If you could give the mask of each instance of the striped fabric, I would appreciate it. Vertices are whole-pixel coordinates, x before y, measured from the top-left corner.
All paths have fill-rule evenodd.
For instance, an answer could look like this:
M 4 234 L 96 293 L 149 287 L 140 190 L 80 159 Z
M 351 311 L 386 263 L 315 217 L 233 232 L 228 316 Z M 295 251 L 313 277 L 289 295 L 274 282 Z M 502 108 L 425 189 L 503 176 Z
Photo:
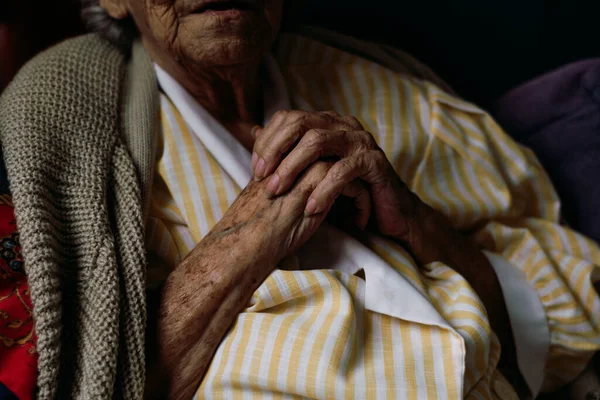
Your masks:
M 559 224 L 560 203 L 544 171 L 533 155 L 510 140 L 487 114 L 427 83 L 396 74 L 376 64 L 304 38 L 283 35 L 276 54 L 284 74 L 294 108 L 309 110 L 332 110 L 357 117 L 375 137 L 405 183 L 428 204 L 445 213 L 458 228 L 471 231 L 480 244 L 520 268 L 539 295 L 547 315 L 551 343 L 544 388 L 551 389 L 573 378 L 584 366 L 592 353 L 600 348 L 600 300 L 591 283 L 591 274 L 600 262 L 600 249 L 589 240 Z M 427 298 L 451 328 L 424 324 L 370 311 L 365 306 L 365 282 L 361 277 L 333 270 L 327 265 L 311 265 L 309 270 L 299 270 L 292 260 L 273 272 L 255 294 L 220 345 L 197 393 L 197 398 L 282 399 L 308 398 L 327 399 L 474 399 L 517 398 L 514 392 L 496 368 L 501 348 L 489 325 L 484 306 L 464 278 L 440 262 L 417 267 L 406 251 L 392 241 L 373 236 L 365 243 Z M 200 141 L 170 100 L 161 96 L 163 132 L 146 243 L 154 256 L 151 277 L 165 276 L 161 266 L 174 267 L 226 212 L 240 190 Z

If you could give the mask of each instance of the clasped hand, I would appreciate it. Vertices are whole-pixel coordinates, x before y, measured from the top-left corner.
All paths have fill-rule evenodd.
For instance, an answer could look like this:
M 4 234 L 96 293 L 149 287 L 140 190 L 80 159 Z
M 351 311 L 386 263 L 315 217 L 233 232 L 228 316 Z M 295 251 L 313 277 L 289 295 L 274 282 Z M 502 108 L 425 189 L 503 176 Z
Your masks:
M 330 112 L 282 111 L 276 113 L 268 125 L 254 130 L 256 139 L 251 163 L 256 180 L 268 180 L 266 189 L 269 195 L 275 197 L 287 193 L 302 173 L 311 165 L 320 160 L 330 160 L 329 168 L 325 176 L 318 184 L 307 200 L 304 211 L 307 216 L 321 213 L 330 209 L 340 195 L 353 198 L 356 210 L 355 224 L 363 230 L 372 217 L 380 234 L 408 240 L 410 227 L 408 219 L 413 218 L 416 211 L 416 199 L 396 174 L 392 166 L 371 133 L 367 132 L 356 118 Z

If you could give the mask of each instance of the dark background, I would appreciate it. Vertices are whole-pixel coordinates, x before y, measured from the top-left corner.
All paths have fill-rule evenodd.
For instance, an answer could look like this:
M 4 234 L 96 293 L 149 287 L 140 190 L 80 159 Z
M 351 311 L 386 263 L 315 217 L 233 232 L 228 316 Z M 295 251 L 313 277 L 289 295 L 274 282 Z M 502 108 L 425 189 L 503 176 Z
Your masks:
M 600 0 L 394 0 L 286 0 L 292 2 L 294 20 L 331 28 L 360 37 L 386 42 L 408 51 L 431 67 L 465 97 L 487 107 L 500 95 L 512 87 L 542 73 L 573 61 L 600 55 Z
M 487 108 L 502 94 L 511 88 L 538 75 L 572 61 L 600 56 L 600 0 L 285 0 L 288 24 L 302 23 L 326 27 L 361 38 L 392 44 L 412 54 L 431 67 L 462 96 Z M 22 28 L 21 39 L 24 51 L 20 58 L 25 59 L 32 54 L 64 37 L 81 32 L 77 8 L 78 0 L 0 0 L 0 21 L 9 19 Z

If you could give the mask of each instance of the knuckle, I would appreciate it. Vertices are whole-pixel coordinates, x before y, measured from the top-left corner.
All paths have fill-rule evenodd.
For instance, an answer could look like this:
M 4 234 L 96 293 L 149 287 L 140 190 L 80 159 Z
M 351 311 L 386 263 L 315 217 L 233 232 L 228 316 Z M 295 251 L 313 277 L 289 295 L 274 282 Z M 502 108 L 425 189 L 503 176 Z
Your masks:
M 265 148 L 262 153 L 262 157 L 267 163 L 273 160 L 279 159 L 283 154 L 282 150 L 276 147 L 268 146 L 270 147 Z
M 353 131 L 348 139 L 345 144 L 353 146 L 353 153 L 361 153 L 365 151 L 371 150 L 371 149 L 367 136 L 366 138 L 362 131 Z
M 301 121 L 305 119 L 307 115 L 307 112 L 298 110 L 291 110 L 293 111 L 289 111 L 287 116 L 289 120 L 293 123 L 295 123 Z
M 325 111 L 320 113 L 323 117 L 329 119 L 333 119 L 335 120 L 341 117 L 339 113 L 335 111 L 331 110 L 332 111 Z
M 313 163 L 310 169 L 311 174 L 318 179 L 322 180 L 330 169 L 332 164 L 329 162 L 319 161 L 314 163 Z
M 370 149 L 378 149 L 379 147 L 377 142 L 372 134 L 366 131 L 362 130 L 358 132 L 362 140 L 363 145 L 367 148 Z
M 333 111 L 328 111 L 326 112 L 321 112 L 320 115 L 321 118 L 330 125 L 333 125 L 338 123 L 340 119 L 340 116 L 337 112 Z
M 281 122 L 286 119 L 289 114 L 292 111 L 288 110 L 279 110 L 273 115 L 272 120 L 272 121 L 277 122 Z
M 327 141 L 328 135 L 327 131 L 319 129 L 311 129 L 306 133 L 305 138 L 306 136 L 305 143 L 306 147 L 311 148 L 322 148 Z
M 387 157 L 383 150 L 380 149 L 370 150 L 370 155 L 373 162 L 380 166 L 388 163 Z
M 337 182 L 344 180 L 348 174 L 353 168 L 353 163 L 346 158 L 341 160 L 332 168 L 330 173 L 333 180 Z
M 325 177 L 331 166 L 331 164 L 327 162 L 315 162 L 309 167 L 300 179 L 298 187 L 299 186 L 302 191 L 308 191 L 312 192 L 317 186 Z
M 349 125 L 354 129 L 359 130 L 363 130 L 363 127 L 359 120 L 353 116 L 347 116 L 342 118 L 345 123 Z

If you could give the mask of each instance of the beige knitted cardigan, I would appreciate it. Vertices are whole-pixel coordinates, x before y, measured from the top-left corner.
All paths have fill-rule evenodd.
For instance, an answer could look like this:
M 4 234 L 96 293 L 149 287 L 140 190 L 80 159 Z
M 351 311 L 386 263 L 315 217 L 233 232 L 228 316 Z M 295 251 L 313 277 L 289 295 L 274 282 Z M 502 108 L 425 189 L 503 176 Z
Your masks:
M 115 398 L 140 399 L 143 395 L 145 372 L 144 342 L 146 316 L 144 226 L 154 162 L 154 145 L 158 124 L 158 92 L 152 63 L 140 44 L 135 44 L 129 59 L 107 42 L 93 35 L 87 35 L 63 43 L 35 58 L 25 67 L 0 99 L 0 137 L 12 192 L 34 309 L 39 355 L 38 399 L 102 399 Z M 375 60 L 393 69 L 439 82 L 430 71 L 402 53 L 385 46 L 376 46 L 319 30 L 306 30 L 304 34 Z

